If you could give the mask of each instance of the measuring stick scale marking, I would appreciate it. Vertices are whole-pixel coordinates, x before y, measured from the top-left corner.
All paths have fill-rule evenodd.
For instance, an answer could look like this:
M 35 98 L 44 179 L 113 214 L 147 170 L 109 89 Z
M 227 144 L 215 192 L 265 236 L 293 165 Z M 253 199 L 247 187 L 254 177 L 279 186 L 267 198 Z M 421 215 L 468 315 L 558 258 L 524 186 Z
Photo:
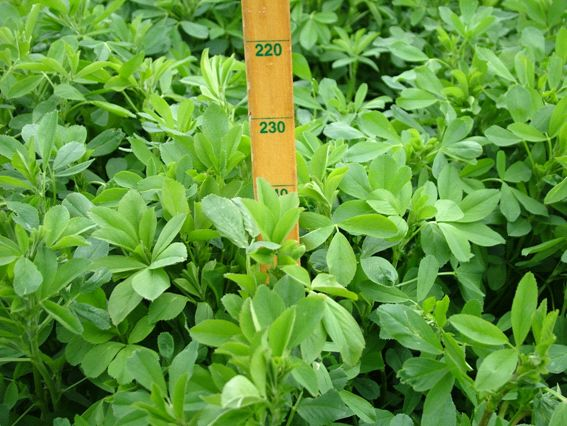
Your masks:
M 267 180 L 279 194 L 297 192 L 296 158 L 295 151 L 295 130 L 291 52 L 290 15 L 290 0 L 242 0 L 243 27 L 248 90 L 249 117 L 251 141 L 252 168 L 255 194 L 257 177 L 261 177 Z M 290 238 L 298 239 L 298 228 L 291 233 Z

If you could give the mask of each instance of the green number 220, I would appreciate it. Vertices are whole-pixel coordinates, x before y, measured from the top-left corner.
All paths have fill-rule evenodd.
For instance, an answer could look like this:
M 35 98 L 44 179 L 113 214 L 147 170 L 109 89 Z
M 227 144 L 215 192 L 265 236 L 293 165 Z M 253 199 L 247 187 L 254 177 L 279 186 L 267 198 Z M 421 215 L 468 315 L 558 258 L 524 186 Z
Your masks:
M 273 56 L 280 56 L 282 53 L 282 45 L 277 42 L 275 43 L 258 43 L 255 45 L 256 51 L 255 56 L 262 56 L 266 57 Z

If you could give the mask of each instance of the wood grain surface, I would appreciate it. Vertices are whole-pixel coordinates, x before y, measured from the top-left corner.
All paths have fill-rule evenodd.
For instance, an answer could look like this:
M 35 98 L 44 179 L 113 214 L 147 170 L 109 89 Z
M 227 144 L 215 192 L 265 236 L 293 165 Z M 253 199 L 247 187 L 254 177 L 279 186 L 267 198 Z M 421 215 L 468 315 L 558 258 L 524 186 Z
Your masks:
M 290 0 L 242 0 L 243 27 L 247 76 L 250 129 L 252 145 L 252 161 L 254 185 L 256 191 L 256 179 L 260 177 L 264 178 L 281 194 L 297 191 L 296 156 L 295 152 L 293 88 L 290 23 Z M 290 238 L 298 239 L 298 228 L 291 233 Z

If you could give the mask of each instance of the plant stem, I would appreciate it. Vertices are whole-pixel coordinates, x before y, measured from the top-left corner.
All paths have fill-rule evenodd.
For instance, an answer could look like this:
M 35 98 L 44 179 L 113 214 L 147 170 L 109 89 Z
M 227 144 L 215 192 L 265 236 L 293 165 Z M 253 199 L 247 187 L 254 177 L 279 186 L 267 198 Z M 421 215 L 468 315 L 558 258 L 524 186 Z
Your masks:
M 516 415 L 511 419 L 510 424 L 510 426 L 514 426 L 518 424 L 525 416 L 529 414 L 529 412 L 524 410 L 521 410 L 516 413 Z
M 479 421 L 479 426 L 487 426 L 491 417 L 494 412 L 494 408 L 491 400 L 489 399 L 487 402 L 483 415 L 480 422 Z
M 414 278 L 408 280 L 400 283 L 395 286 L 398 287 L 399 287 L 407 285 L 417 281 L 418 279 L 418 277 L 414 277 Z M 455 272 L 441 272 L 436 275 L 440 276 L 454 276 L 455 274 Z
M 567 397 L 566 397 L 560 393 L 551 388 L 547 387 L 544 388 L 544 389 L 556 397 L 561 401 L 564 403 L 567 403 Z
M 286 425 L 286 426 L 290 426 L 298 407 L 298 406 L 302 399 L 303 393 L 303 391 L 301 391 L 294 405 L 293 405 L 287 420 Z

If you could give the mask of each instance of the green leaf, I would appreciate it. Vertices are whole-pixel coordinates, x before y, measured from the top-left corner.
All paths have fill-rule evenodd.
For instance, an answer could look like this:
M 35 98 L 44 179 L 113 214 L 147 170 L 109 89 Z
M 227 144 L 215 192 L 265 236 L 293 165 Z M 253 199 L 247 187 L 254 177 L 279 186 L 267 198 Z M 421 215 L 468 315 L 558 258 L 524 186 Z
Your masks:
M 344 161 L 351 163 L 364 163 L 372 160 L 392 150 L 395 146 L 388 143 L 384 143 L 371 141 L 361 141 L 350 146 L 344 157 Z
M 360 418 L 363 422 L 372 423 L 377 422 L 377 417 L 373 405 L 371 404 L 363 398 L 353 393 L 346 390 L 339 391 L 339 395 L 341 399 L 353 412 L 356 416 Z
M 545 197 L 544 202 L 546 204 L 551 204 L 561 202 L 567 198 L 567 177 L 560 182 L 560 183 L 556 185 L 549 191 Z
M 292 334 L 296 317 L 294 308 L 288 308 L 270 325 L 268 336 L 268 342 L 274 356 L 282 356 L 289 347 L 289 344 Z
M 0 176 L 0 185 L 5 186 L 25 189 L 34 191 L 34 187 L 24 180 L 10 176 Z
M 364 235 L 376 238 L 387 238 L 392 237 L 397 234 L 398 230 L 395 224 L 389 219 L 379 214 L 363 214 L 346 219 L 339 223 L 338 226 L 353 235 Z
M 311 284 L 311 289 L 315 291 L 324 293 L 335 296 L 348 298 L 352 300 L 358 300 L 358 295 L 355 293 L 346 289 L 346 288 L 336 281 L 335 276 L 329 274 L 319 273 L 313 280 Z
M 329 297 L 325 297 L 325 310 L 323 316 L 323 321 L 326 331 L 338 348 L 345 363 L 349 365 L 355 365 L 359 360 L 365 345 L 364 338 L 359 326 L 349 312 L 342 306 Z
M 500 197 L 499 191 L 494 189 L 481 189 L 473 192 L 466 196 L 459 204 L 459 208 L 463 211 L 464 215 L 458 222 L 465 223 L 476 222 L 482 220 L 492 213 L 498 204 Z
M 95 378 L 101 375 L 108 367 L 111 362 L 121 349 L 125 347 L 124 344 L 117 342 L 106 342 L 92 347 L 84 356 L 81 361 L 81 366 L 86 377 Z
M 312 75 L 310 70 L 309 63 L 303 55 L 294 52 L 292 54 L 293 74 L 304 80 L 310 81 L 312 79 Z
M 361 265 L 364 272 L 369 279 L 375 283 L 379 284 L 393 286 L 398 280 L 398 274 L 396 270 L 390 262 L 382 257 L 373 256 L 371 257 L 361 259 Z
M 10 86 L 6 92 L 6 99 L 13 99 L 21 97 L 26 95 L 34 90 L 43 80 L 43 75 L 32 75 L 19 79 L 14 83 L 10 85 Z
M 195 38 L 200 39 L 207 39 L 209 36 L 209 32 L 208 27 L 194 22 L 186 21 L 181 21 L 180 24 L 183 30 L 189 35 Z
M 107 155 L 115 151 L 119 146 L 124 137 L 124 133 L 121 129 L 117 129 L 111 128 L 112 129 L 107 129 L 100 133 L 95 137 L 87 143 L 87 149 L 92 150 L 91 156 L 96 157 Z
M 517 347 L 520 347 L 527 336 L 532 324 L 533 317 L 536 311 L 538 298 L 538 293 L 537 284 L 533 273 L 530 272 L 525 274 L 519 283 L 512 303 L 511 314 L 511 319 L 514 338 Z
M 301 30 L 299 40 L 302 47 L 308 50 L 311 49 L 316 42 L 318 37 L 317 34 L 317 25 L 314 20 L 310 19 L 309 18 Z
M 436 96 L 424 90 L 416 88 L 407 88 L 402 90 L 401 95 L 396 99 L 396 104 L 400 107 L 407 110 L 411 110 L 422 109 L 432 105 L 438 102 L 438 100 Z
M 124 107 L 111 103 L 104 101 L 88 101 L 93 105 L 101 109 L 106 111 L 119 117 L 126 118 L 135 118 L 135 115 Z
M 151 269 L 156 269 L 182 262 L 187 259 L 187 249 L 184 243 L 178 242 L 171 244 L 160 253 L 152 262 L 149 267 Z
M 83 332 L 83 326 L 79 318 L 66 306 L 62 306 L 55 303 L 49 300 L 42 301 L 42 304 L 44 309 L 59 323 L 68 330 L 80 336 Z
M 112 255 L 97 259 L 93 263 L 93 269 L 101 267 L 103 268 L 107 268 L 110 272 L 115 273 L 125 272 L 134 270 L 138 270 L 146 267 L 147 265 L 132 257 L 125 256 L 119 255 Z
M 79 90 L 73 86 L 69 84 L 63 83 L 55 86 L 54 90 L 54 94 L 62 99 L 82 101 L 86 99 Z
M 398 132 L 386 117 L 385 115 L 377 111 L 369 111 L 371 112 L 366 112 L 360 115 L 359 124 L 361 130 L 370 135 L 379 137 L 391 141 L 399 141 L 400 139 Z
M 326 259 L 329 270 L 329 272 L 335 276 L 338 282 L 345 286 L 346 286 L 353 280 L 357 267 L 356 257 L 350 244 L 344 235 L 339 232 L 337 232 L 333 238 L 327 252 Z
M 40 287 L 44 279 L 41 273 L 35 264 L 25 257 L 20 257 L 14 265 L 14 279 L 13 284 L 14 290 L 18 296 L 23 297 L 36 292 Z
M 396 41 L 389 46 L 391 53 L 405 61 L 410 62 L 420 62 L 425 61 L 429 59 L 421 50 L 403 41 Z
M 547 210 L 544 204 L 521 191 L 513 187 L 509 187 L 514 196 L 523 207 L 529 212 L 536 215 L 547 216 L 548 214 Z
M 170 219 L 164 227 L 160 233 L 152 251 L 152 258 L 157 258 L 170 244 L 179 232 L 185 220 L 186 216 L 185 214 L 178 214 Z
M 449 321 L 454 327 L 466 337 L 476 342 L 486 345 L 495 346 L 504 345 L 508 343 L 508 340 L 504 333 L 495 325 L 479 317 L 468 314 L 457 314 L 450 317 Z
M 398 371 L 398 375 L 403 382 L 410 385 L 418 392 L 424 392 L 429 390 L 442 379 L 446 379 L 446 376 L 449 372 L 447 364 L 444 362 L 424 357 L 417 358 L 410 358 L 404 362 L 402 369 Z
M 457 221 L 463 218 L 464 214 L 460 207 L 452 200 L 442 199 L 435 202 L 435 207 L 436 211 L 435 218 L 437 221 L 446 222 Z
M 545 135 L 533 126 L 525 123 L 513 123 L 508 126 L 508 130 L 510 130 L 513 134 L 522 139 L 531 142 L 539 142 L 544 141 L 547 139 Z
M 52 111 L 45 114 L 40 121 L 38 126 L 36 138 L 36 143 L 39 149 L 40 154 L 43 159 L 47 161 L 51 157 L 51 152 L 54 146 L 58 120 L 58 115 L 57 111 Z
M 554 108 L 550 118 L 548 129 L 549 135 L 554 138 L 564 126 L 567 118 L 567 98 L 563 97 L 557 104 Z
M 345 404 L 342 400 L 337 391 L 332 390 L 316 398 L 304 398 L 301 402 L 298 409 L 298 413 L 309 425 L 316 426 L 330 425 L 336 420 L 347 417 L 351 415 Z
M 41 295 L 44 298 L 50 297 L 55 294 L 56 294 L 64 288 L 76 278 L 85 273 L 90 265 L 89 260 L 78 258 L 73 258 L 62 264 L 59 264 L 56 274 L 52 281 L 47 285 L 42 286 Z
M 184 214 L 188 215 L 190 211 L 187 200 L 185 186 L 176 180 L 166 178 L 163 182 L 160 198 L 161 203 L 165 211 L 172 217 L 180 214 Z
M 490 353 L 481 363 L 475 379 L 475 388 L 479 391 L 493 392 L 497 390 L 507 383 L 512 377 L 518 362 L 518 353 L 516 349 L 503 349 Z
M 494 125 L 485 130 L 485 134 L 488 140 L 494 144 L 501 147 L 505 147 L 514 145 L 521 142 L 522 138 L 519 137 L 510 131 L 498 126 Z
M 328 225 L 314 230 L 301 236 L 300 242 L 305 246 L 306 251 L 311 251 L 318 247 L 326 241 L 336 228 L 332 225 Z
M 471 252 L 470 244 L 466 237 L 454 226 L 450 224 L 446 223 L 438 223 L 439 228 L 441 231 L 450 249 L 452 254 L 461 262 L 468 262 L 473 256 Z
M 297 225 L 301 211 L 301 209 L 297 208 L 292 208 L 285 211 L 280 217 L 274 228 L 272 235 L 272 241 L 278 244 L 283 244 L 287 237 L 296 225 Z
M 532 97 L 530 92 L 524 86 L 517 85 L 510 88 L 504 97 L 507 108 L 515 122 L 524 122 L 528 120 L 532 113 L 531 107 L 532 103 Z
M 70 218 L 70 215 L 67 209 L 60 204 L 49 209 L 44 216 L 43 227 L 45 234 L 45 240 L 48 246 L 52 246 L 63 234 Z
M 418 270 L 417 285 L 417 300 L 420 301 L 424 300 L 433 286 L 437 277 L 440 265 L 435 257 L 431 255 L 426 255 L 420 262 Z
M 564 426 L 567 422 L 567 404 L 563 403 L 558 403 L 549 421 L 549 426 Z M 567 31 L 563 33 L 567 36 Z
M 313 369 L 310 365 L 304 362 L 298 362 L 298 364 L 291 372 L 294 379 L 313 396 L 317 396 L 319 392 L 319 387 L 316 374 Z
M 476 52 L 478 56 L 481 60 L 486 61 L 490 70 L 495 74 L 504 79 L 510 82 L 516 82 L 515 78 L 504 64 L 496 55 L 494 52 L 486 48 L 478 46 L 476 48 Z
M 293 332 L 289 342 L 289 347 L 292 348 L 298 345 L 310 336 L 315 328 L 319 325 L 326 310 L 325 307 L 325 296 L 312 294 L 307 297 L 302 299 L 295 305 L 296 309 L 296 317 Z
M 135 274 L 132 278 L 132 287 L 137 294 L 148 300 L 152 301 L 159 297 L 163 292 L 169 288 L 170 284 L 170 280 L 168 274 L 162 269 L 154 269 L 146 268 Z
M 191 328 L 190 333 L 192 338 L 202 344 L 209 346 L 217 347 L 221 345 L 232 338 L 232 337 L 240 334 L 240 328 L 235 324 L 225 320 L 209 319 L 203 321 Z
M 123 281 L 115 287 L 110 296 L 108 303 L 108 310 L 111 318 L 114 325 L 117 325 L 123 321 L 134 308 L 136 308 L 142 299 L 142 297 L 136 293 L 132 287 L 132 279 L 130 278 Z
M 282 270 L 293 279 L 307 287 L 310 287 L 311 281 L 309 273 L 307 270 L 298 265 L 286 265 L 281 267 Z
M 221 395 L 221 403 L 223 408 L 229 408 L 236 409 L 255 404 L 262 401 L 261 395 L 255 385 L 247 378 L 241 375 L 237 375 L 230 379 L 224 386 Z
M 170 394 L 172 394 L 172 389 L 184 374 L 188 381 L 193 375 L 195 365 L 198 355 L 199 344 L 195 341 L 192 341 L 180 352 L 175 356 L 170 365 L 168 371 Z
M 451 225 L 464 237 L 471 242 L 480 246 L 489 247 L 505 243 L 504 238 L 499 234 L 487 226 L 481 223 L 456 223 Z
M 127 361 L 127 369 L 134 379 L 142 386 L 148 390 L 152 390 L 152 385 L 157 385 L 162 394 L 166 394 L 166 385 L 159 361 L 159 355 L 153 351 L 146 349 L 142 349 L 134 352 Z
M 334 139 L 343 139 L 347 140 L 358 139 L 364 137 L 363 133 L 344 122 L 334 122 L 327 125 L 324 130 L 324 134 L 328 137 Z
M 151 304 L 148 311 L 148 317 L 151 322 L 166 321 L 176 318 L 183 310 L 186 304 L 189 299 L 186 297 L 178 294 L 170 293 L 163 293 L 156 299 Z
M 29 204 L 19 202 L 15 201 L 6 201 L 6 206 L 9 210 L 13 212 L 12 219 L 13 221 L 21 226 L 25 229 L 29 231 L 36 229 L 39 225 L 39 216 L 38 212 L 36 208 Z
M 242 215 L 239 209 L 231 200 L 213 194 L 209 194 L 203 199 L 201 204 L 203 209 L 203 213 L 211 220 L 221 235 L 228 239 L 239 248 L 246 248 L 249 244 L 244 227 Z
M 428 392 L 424 402 L 423 411 L 421 422 L 421 426 L 435 426 L 439 425 L 450 426 L 455 426 L 457 423 L 457 411 L 451 395 L 451 391 L 453 387 L 453 378 L 446 378 L 441 380 L 434 386 Z
M 54 170 L 62 170 L 70 164 L 80 159 L 84 155 L 86 151 L 86 147 L 83 143 L 75 142 L 71 142 L 64 145 L 58 150 L 55 158 L 53 164 Z
M 380 337 L 384 339 L 394 339 L 404 346 L 408 348 L 421 351 L 427 353 L 437 355 L 442 353 L 442 348 L 439 339 L 433 330 L 418 313 L 409 307 L 404 305 L 390 304 L 383 304 L 377 309 L 378 323 L 381 327 L 380 332 Z
M 358 285 L 360 293 L 366 298 L 374 302 L 387 303 L 402 303 L 411 300 L 410 296 L 398 288 L 369 282 L 368 280 L 359 284 Z
M 158 347 L 160 355 L 164 358 L 168 360 L 172 357 L 175 347 L 173 336 L 168 332 L 161 332 L 158 336 Z
M 88 321 L 96 326 L 100 330 L 109 330 L 112 326 L 109 314 L 105 309 L 98 308 L 92 305 L 87 303 L 83 303 L 73 302 L 72 307 L 74 312 L 81 318 Z

